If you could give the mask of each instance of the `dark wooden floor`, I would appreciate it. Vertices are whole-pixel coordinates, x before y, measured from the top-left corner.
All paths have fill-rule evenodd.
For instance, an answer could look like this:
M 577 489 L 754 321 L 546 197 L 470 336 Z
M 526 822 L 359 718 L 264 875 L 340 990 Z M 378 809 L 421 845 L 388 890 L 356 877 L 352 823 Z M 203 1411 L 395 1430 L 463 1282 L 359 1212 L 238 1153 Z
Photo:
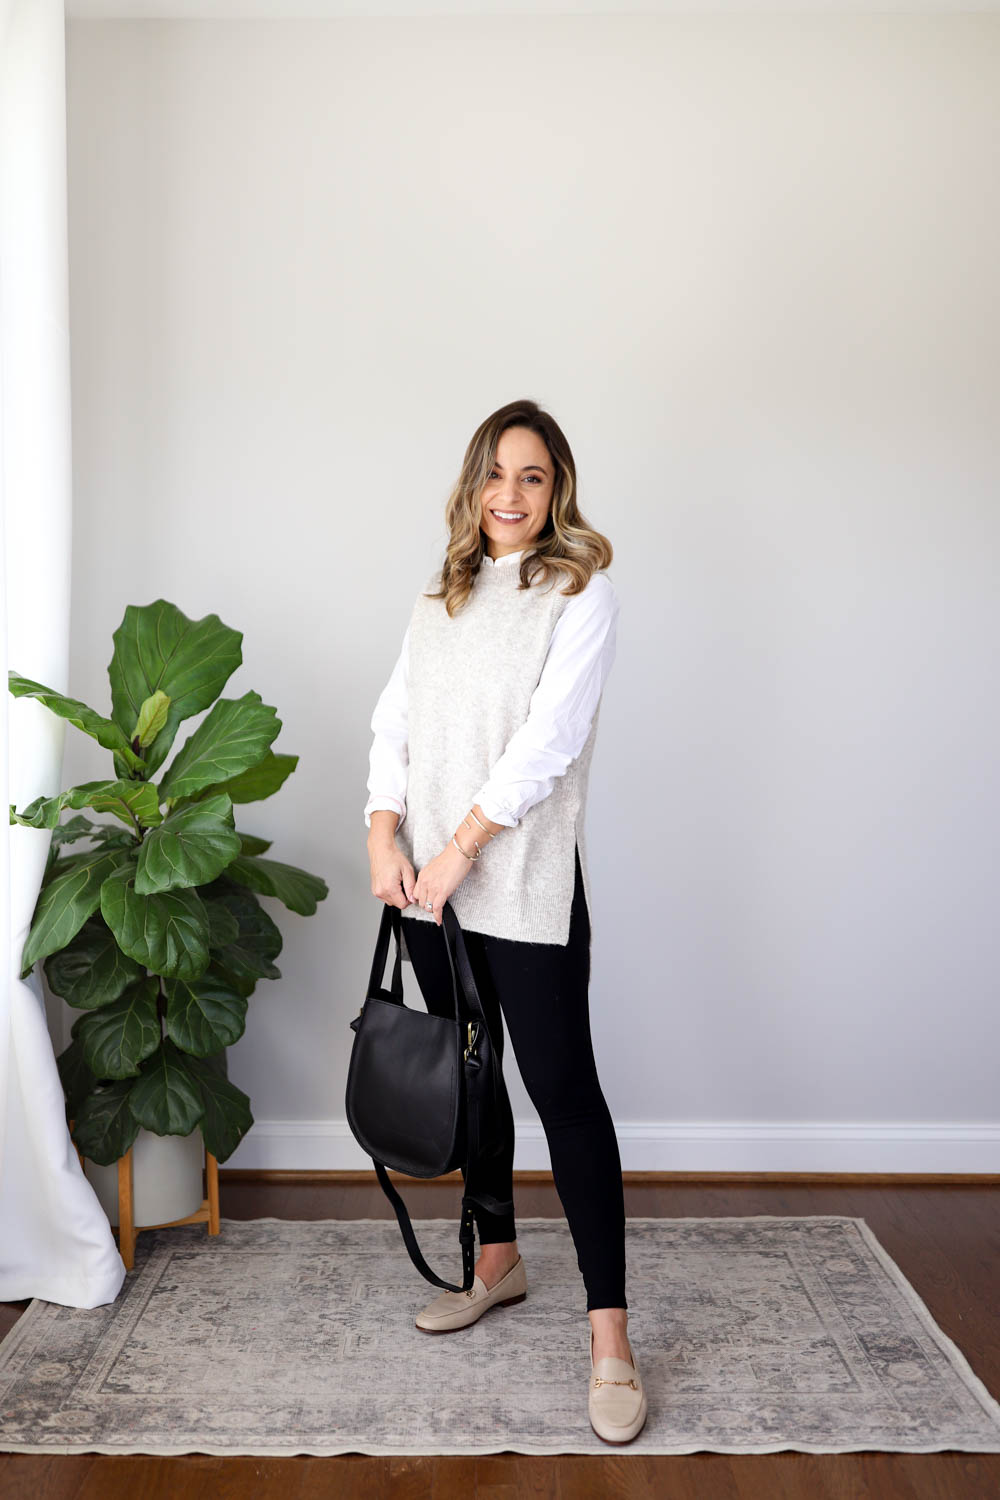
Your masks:
M 1000 1500 L 1000 1454 L 945 1453 L 920 1455 L 863 1452 L 828 1456 L 793 1453 L 741 1456 L 704 1453 L 667 1457 L 633 1455 L 532 1457 L 510 1454 L 476 1458 L 378 1458 L 355 1455 L 331 1458 L 221 1459 L 195 1455 L 170 1458 L 88 1455 L 58 1457 L 0 1454 L 0 1496 L 29 1500 L 240 1500 L 244 1497 L 280 1496 L 282 1500 L 310 1500 L 314 1497 L 414 1500 L 519 1500 L 529 1496 L 557 1500 L 606 1500 L 618 1496 L 663 1500 L 943 1500 Z M 945 1185 L 896 1178 L 739 1180 L 694 1177 L 652 1181 L 626 1175 L 626 1212 L 632 1215 L 848 1214 L 863 1217 L 991 1392 L 1000 1396 L 1000 1186 L 988 1180 L 950 1181 Z M 250 1180 L 222 1171 L 222 1215 L 231 1218 L 392 1217 L 376 1181 Z M 456 1181 L 405 1185 L 406 1196 L 415 1217 L 446 1216 L 457 1210 L 459 1191 Z M 520 1217 L 561 1215 L 551 1180 L 540 1173 L 519 1174 L 515 1197 Z M 0 1305 L 0 1337 L 7 1332 L 27 1304 Z M 585 1421 L 585 1387 L 581 1391 L 581 1422 Z

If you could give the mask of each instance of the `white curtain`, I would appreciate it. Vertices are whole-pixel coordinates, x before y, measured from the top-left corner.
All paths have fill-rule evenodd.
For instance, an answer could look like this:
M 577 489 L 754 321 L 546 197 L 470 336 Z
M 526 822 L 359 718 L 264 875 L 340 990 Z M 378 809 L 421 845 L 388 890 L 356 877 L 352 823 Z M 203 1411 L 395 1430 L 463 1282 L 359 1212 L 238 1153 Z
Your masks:
M 6 605 L 0 612 L 0 657 L 5 667 L 69 692 L 67 673 L 70 598 L 71 472 L 66 161 L 65 30 L 62 0 L 0 0 L 0 530 Z M 21 954 L 43 873 L 50 834 L 17 826 L 6 830 L 0 861 L 0 937 L 3 953 L 3 988 L 0 997 L 0 1301 L 34 1298 L 90 1308 L 115 1300 L 126 1274 L 106 1217 L 82 1170 L 66 1126 L 63 1097 L 38 974 L 27 984 L 18 978 Z M 4 732 L 0 737 L 0 773 L 5 803 L 22 807 L 38 795 L 59 792 L 65 724 L 33 700 L 10 700 L 3 682 Z

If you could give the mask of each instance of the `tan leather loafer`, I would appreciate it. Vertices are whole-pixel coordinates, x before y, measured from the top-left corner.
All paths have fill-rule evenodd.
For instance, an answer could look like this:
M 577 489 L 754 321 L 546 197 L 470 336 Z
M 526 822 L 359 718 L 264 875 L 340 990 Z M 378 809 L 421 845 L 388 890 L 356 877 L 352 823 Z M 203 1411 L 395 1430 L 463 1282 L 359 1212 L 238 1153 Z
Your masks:
M 647 1401 L 641 1376 L 630 1344 L 631 1362 L 612 1356 L 606 1356 L 593 1363 L 593 1333 L 591 1329 L 591 1361 L 592 1367 L 588 1396 L 588 1411 L 591 1424 L 596 1434 L 606 1443 L 621 1444 L 631 1441 L 643 1427 L 647 1414 Z
M 417 1314 L 416 1326 L 426 1332 L 449 1332 L 468 1326 L 478 1320 L 490 1307 L 515 1305 L 526 1299 L 526 1273 L 523 1259 L 520 1255 L 514 1266 L 493 1288 L 487 1288 L 480 1276 L 475 1275 L 472 1289 L 466 1292 L 444 1291 Z

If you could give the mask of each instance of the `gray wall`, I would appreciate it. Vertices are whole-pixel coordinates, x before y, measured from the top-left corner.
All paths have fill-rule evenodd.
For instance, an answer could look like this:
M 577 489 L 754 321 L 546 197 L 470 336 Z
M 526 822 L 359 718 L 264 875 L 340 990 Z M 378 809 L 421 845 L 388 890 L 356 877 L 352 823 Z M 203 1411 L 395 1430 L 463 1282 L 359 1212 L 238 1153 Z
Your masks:
M 1000 16 L 532 16 L 270 22 L 68 23 L 69 149 L 75 508 L 71 690 L 104 704 L 111 634 L 127 605 L 167 596 L 194 617 L 214 610 L 245 634 L 244 663 L 227 692 L 257 689 L 285 721 L 276 748 L 300 753 L 300 769 L 276 799 L 245 811 L 243 827 L 276 840 L 274 855 L 325 874 L 332 892 L 313 919 L 272 907 L 285 935 L 281 982 L 260 985 L 230 1073 L 251 1095 L 258 1123 L 230 1165 L 366 1166 L 342 1119 L 346 1062 L 381 909 L 370 891 L 363 810 L 372 707 L 396 656 L 413 598 L 444 545 L 443 505 L 471 431 L 494 406 L 528 393 L 552 408 L 576 451 L 584 514 L 613 540 L 622 619 L 591 777 L 588 836 L 595 902 L 591 1001 L 596 1053 L 628 1168 L 999 1170 L 996 866 L 998 841 L 998 344 Z M 547 1166 L 546 1142 L 511 1060 L 519 1167 Z M 70 730 L 67 777 L 102 775 L 109 761 Z

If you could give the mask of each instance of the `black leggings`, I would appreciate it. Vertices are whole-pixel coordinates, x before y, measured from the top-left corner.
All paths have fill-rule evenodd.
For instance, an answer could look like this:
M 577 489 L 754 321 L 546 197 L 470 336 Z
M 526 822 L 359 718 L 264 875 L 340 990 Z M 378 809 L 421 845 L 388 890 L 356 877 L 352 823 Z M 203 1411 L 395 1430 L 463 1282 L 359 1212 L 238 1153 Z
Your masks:
M 590 930 L 578 850 L 568 945 L 529 943 L 462 929 L 496 1054 L 502 1060 L 504 1019 L 527 1092 L 540 1117 L 547 1140 L 555 1185 L 569 1224 L 587 1294 L 587 1308 L 625 1307 L 625 1220 L 620 1155 L 612 1118 L 598 1078 L 591 1037 L 588 996 L 590 972 Z M 403 927 L 414 974 L 429 1011 L 453 1015 L 452 987 L 444 934 L 436 923 L 411 918 Z M 501 1105 L 507 1117 L 504 1150 L 494 1157 L 481 1188 L 500 1199 L 512 1199 L 514 1124 L 505 1088 Z M 496 1216 L 476 1207 L 475 1216 L 481 1245 L 516 1240 L 514 1215 Z

